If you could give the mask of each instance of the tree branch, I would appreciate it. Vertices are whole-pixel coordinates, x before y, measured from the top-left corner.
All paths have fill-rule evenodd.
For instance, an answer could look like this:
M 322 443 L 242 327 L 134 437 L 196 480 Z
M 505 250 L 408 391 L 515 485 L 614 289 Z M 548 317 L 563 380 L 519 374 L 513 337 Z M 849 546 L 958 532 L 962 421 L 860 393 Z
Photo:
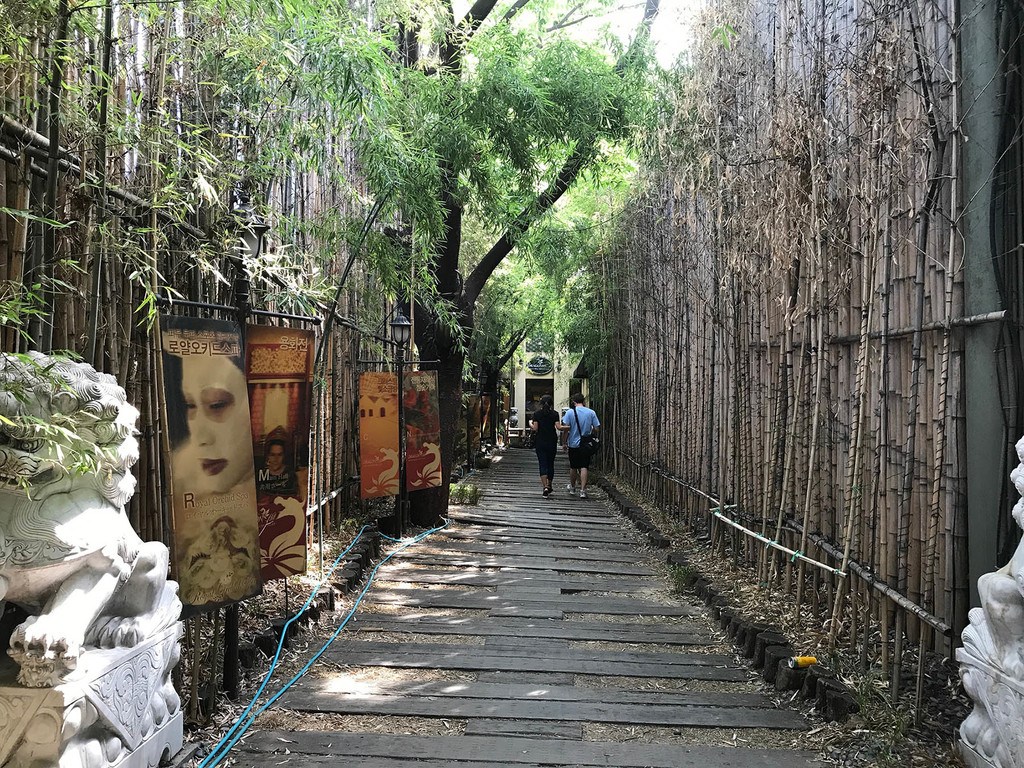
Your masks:
M 585 144 L 576 146 L 565 161 L 554 182 L 515 218 L 509 227 L 487 252 L 465 280 L 463 296 L 467 307 L 472 307 L 490 276 L 501 262 L 514 248 L 517 240 L 539 216 L 551 209 L 572 184 L 595 153 L 595 139 Z M 638 27 L 638 34 L 616 64 L 616 71 L 622 74 L 637 47 L 649 39 L 651 27 L 659 9 L 660 0 L 646 0 L 643 18 Z
M 526 339 L 530 331 L 536 326 L 536 321 L 525 327 L 518 333 L 512 337 L 514 340 L 503 355 L 493 366 L 495 370 L 500 371 L 519 347 Z
M 531 1 L 529 0 L 517 0 L 505 13 L 502 18 L 502 22 L 508 22 Z
M 459 28 L 463 30 L 468 30 L 467 34 L 471 35 L 482 23 L 493 10 L 497 0 L 477 0 L 471 7 L 460 23 Z M 529 0 L 520 0 L 525 4 Z

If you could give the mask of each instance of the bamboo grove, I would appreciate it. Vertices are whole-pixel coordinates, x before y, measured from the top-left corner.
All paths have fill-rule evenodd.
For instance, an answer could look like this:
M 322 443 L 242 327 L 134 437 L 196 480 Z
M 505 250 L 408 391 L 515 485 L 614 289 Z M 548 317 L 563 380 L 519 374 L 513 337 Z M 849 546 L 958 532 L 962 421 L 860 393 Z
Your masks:
M 0 302 L 2 350 L 67 350 L 116 377 L 140 412 L 141 459 L 134 469 L 140 484 L 127 513 L 142 537 L 168 542 L 167 474 L 161 442 L 156 315 L 187 314 L 316 328 L 327 340 L 317 373 L 311 461 L 314 542 L 344 520 L 366 514 L 350 481 L 357 474 L 356 387 L 360 360 L 381 358 L 386 304 L 379 285 L 364 266 L 351 264 L 359 234 L 365 238 L 373 222 L 348 131 L 334 128 L 349 117 L 344 102 L 329 104 L 328 62 L 309 60 L 286 36 L 287 20 L 246 7 L 244 24 L 224 3 L 61 3 L 6 4 L 0 15 Z M 238 213 L 252 207 L 274 225 L 259 260 L 242 259 L 238 243 L 246 222 Z M 191 674 L 217 682 L 220 617 L 217 613 L 213 642 L 192 642 Z M 340 84 L 351 62 L 335 62 Z M 185 637 L 199 637 L 200 616 Z M 189 712 L 195 718 L 198 706 L 194 689 Z M 306 99 L 312 87 L 322 99 Z
M 869 4 L 719 0 L 705 15 L 693 61 L 668 84 L 660 131 L 652 143 L 643 184 L 632 200 L 602 267 L 605 275 L 603 331 L 607 338 L 605 406 L 613 415 L 616 469 L 692 524 L 710 532 L 723 553 L 748 566 L 766 590 L 789 596 L 795 616 L 825 626 L 834 644 L 850 644 L 897 681 L 906 642 L 950 654 L 965 622 L 968 605 L 964 469 L 963 328 L 997 317 L 964 318 L 959 145 L 955 3 L 906 0 Z M 741 534 L 719 515 L 762 537 Z

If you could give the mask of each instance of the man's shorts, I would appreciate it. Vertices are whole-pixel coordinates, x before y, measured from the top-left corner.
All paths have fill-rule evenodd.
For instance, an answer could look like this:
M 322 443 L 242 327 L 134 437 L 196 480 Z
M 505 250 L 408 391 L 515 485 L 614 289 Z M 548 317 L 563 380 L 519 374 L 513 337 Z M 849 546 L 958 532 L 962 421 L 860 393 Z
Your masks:
M 568 447 L 568 452 L 569 464 L 572 469 L 576 469 L 589 468 L 591 457 L 590 453 L 579 448 Z

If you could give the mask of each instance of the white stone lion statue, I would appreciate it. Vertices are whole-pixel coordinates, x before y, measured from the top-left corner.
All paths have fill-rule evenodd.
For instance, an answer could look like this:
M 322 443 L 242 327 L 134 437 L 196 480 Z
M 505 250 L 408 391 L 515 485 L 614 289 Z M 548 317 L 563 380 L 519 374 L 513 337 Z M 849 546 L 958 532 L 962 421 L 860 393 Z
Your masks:
M 20 666 L 18 681 L 26 687 L 56 686 L 75 669 L 84 647 L 133 646 L 177 621 L 181 610 L 176 583 L 167 580 L 168 551 L 160 542 L 143 542 L 133 529 L 123 509 L 136 487 L 130 468 L 139 457 L 134 425 L 139 415 L 113 377 L 96 372 L 91 366 L 37 353 L 0 356 L 0 609 L 6 600 L 30 613 L 11 635 L 9 653 Z M 67 468 L 75 457 L 92 456 L 91 466 Z
M 969 624 L 962 633 L 963 645 L 957 652 L 964 689 L 976 704 L 960 728 L 961 751 L 968 765 L 989 768 L 1024 768 L 1024 613 L 1024 541 L 1022 539 L 1006 566 L 978 578 L 978 589 L 981 605 L 969 611 Z M 1020 464 L 1010 472 L 1010 477 L 1018 493 L 1024 496 L 1024 437 L 1015 446 Z M 1024 497 L 1013 507 L 1012 516 L 1019 527 L 1024 528 Z

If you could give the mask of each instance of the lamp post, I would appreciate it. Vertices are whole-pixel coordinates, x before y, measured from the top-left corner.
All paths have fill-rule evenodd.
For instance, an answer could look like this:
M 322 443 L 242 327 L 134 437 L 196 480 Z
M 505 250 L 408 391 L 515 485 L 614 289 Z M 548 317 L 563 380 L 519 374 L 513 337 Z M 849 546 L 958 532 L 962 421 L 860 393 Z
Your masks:
M 396 519 L 399 536 L 403 537 L 408 519 L 407 507 L 406 472 L 407 446 L 405 420 L 404 391 L 404 371 L 406 346 L 410 339 L 412 325 L 399 306 L 396 310 L 394 319 L 390 323 L 392 337 L 396 344 L 396 359 L 397 381 L 399 449 L 398 453 L 399 465 L 399 487 L 396 499 Z
M 238 218 L 240 246 L 235 255 L 234 261 L 236 272 L 234 288 L 236 306 L 244 341 L 245 324 L 250 313 L 250 283 L 246 266 L 246 259 L 257 260 L 262 252 L 264 237 L 270 226 L 248 204 L 235 207 L 234 214 Z

